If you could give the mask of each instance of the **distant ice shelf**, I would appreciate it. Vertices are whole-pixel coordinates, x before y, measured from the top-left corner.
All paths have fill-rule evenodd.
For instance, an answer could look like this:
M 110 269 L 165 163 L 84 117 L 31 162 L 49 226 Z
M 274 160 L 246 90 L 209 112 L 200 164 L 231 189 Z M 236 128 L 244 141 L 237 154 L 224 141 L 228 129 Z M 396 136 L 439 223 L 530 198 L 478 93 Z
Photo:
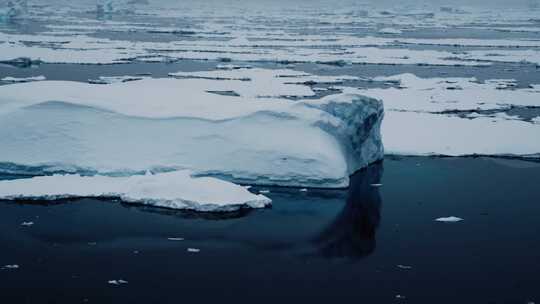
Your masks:
M 174 209 L 182 209 L 209 212 L 219 212 L 234 211 L 244 207 L 253 208 L 263 208 L 271 204 L 271 200 L 263 195 L 251 193 L 243 187 L 229 182 L 209 177 L 192 177 L 190 171 L 183 170 L 166 173 L 137 175 L 126 177 L 60 175 L 44 176 L 7 181 L 0 181 L 0 199 L 11 200 L 23 199 L 52 200 L 71 198 L 118 198 L 127 203 L 134 203 Z

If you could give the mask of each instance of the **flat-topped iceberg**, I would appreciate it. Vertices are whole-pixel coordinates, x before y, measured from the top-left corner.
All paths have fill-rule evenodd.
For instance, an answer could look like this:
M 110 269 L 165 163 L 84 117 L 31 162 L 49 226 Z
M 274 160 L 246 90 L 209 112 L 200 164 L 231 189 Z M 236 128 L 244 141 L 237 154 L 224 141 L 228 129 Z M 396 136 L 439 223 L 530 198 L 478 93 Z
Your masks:
M 383 150 L 380 132 L 383 109 L 381 101 L 355 94 L 332 95 L 317 99 L 294 101 L 282 98 L 257 96 L 246 87 L 262 85 L 255 80 L 235 80 L 185 79 L 143 79 L 139 81 L 101 85 L 63 81 L 46 81 L 0 86 L 0 162 L 11 169 L 35 167 L 57 172 L 79 170 L 127 175 L 152 170 L 191 169 L 195 175 L 210 175 L 251 184 L 315 187 L 347 187 L 351 173 L 383 158 Z M 288 96 L 287 92 L 304 94 L 306 90 L 298 90 L 299 84 L 289 83 L 295 79 L 275 76 L 283 81 L 280 92 Z M 224 90 L 236 91 L 236 95 L 214 94 Z
M 167 208 L 214 212 L 234 211 L 244 207 L 255 208 L 263 208 L 271 203 L 271 200 L 263 195 L 250 193 L 246 188 L 229 182 L 210 177 L 192 177 L 190 172 L 186 170 L 155 174 L 136 175 L 124 177 L 65 175 L 42 176 L 8 181 L 0 181 L 0 199 L 14 200 L 27 199 L 55 200 L 59 199 L 89 197 L 118 198 L 125 202 L 143 204 Z

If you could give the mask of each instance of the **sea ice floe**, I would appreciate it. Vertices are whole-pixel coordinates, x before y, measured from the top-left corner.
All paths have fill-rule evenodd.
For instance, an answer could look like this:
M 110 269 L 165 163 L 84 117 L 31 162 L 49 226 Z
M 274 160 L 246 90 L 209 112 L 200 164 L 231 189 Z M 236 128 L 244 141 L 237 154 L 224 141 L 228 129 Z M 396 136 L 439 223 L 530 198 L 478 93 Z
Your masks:
M 136 175 L 125 177 L 62 175 L 45 176 L 7 181 L 0 181 L 0 199 L 14 200 L 19 199 L 35 199 L 52 200 L 68 198 L 91 197 L 120 198 L 123 202 L 141 204 L 167 208 L 215 212 L 233 211 L 243 207 L 262 208 L 270 204 L 271 200 L 262 195 L 252 194 L 241 186 L 210 177 L 193 177 L 190 171 L 183 170 L 165 173 L 140 175 Z
M 409 270 L 413 268 L 412 266 L 404 265 L 400 265 L 402 264 L 396 266 L 400 269 Z
M 102 64 L 125 63 L 135 60 L 164 62 L 185 59 L 208 60 L 221 60 L 225 58 L 229 60 L 275 62 L 312 62 L 341 65 L 359 63 L 386 64 L 458 65 L 471 66 L 489 65 L 491 61 L 528 62 L 538 62 L 538 51 L 533 49 L 525 50 L 510 50 L 497 48 L 517 47 L 534 48 L 540 46 L 540 42 L 523 40 L 497 40 L 483 41 L 479 39 L 423 39 L 401 38 L 392 40 L 388 38 L 340 36 L 329 39 L 322 36 L 308 39 L 304 37 L 288 40 L 278 39 L 250 40 L 242 39 L 242 44 L 235 38 L 227 42 L 211 40 L 181 41 L 163 42 L 125 41 L 91 37 L 86 35 L 67 35 L 63 36 L 38 34 L 34 35 L 0 33 L 0 61 L 8 62 L 20 57 L 26 57 L 48 63 L 69 63 Z M 466 50 L 458 53 L 449 51 L 415 48 L 408 49 L 407 45 L 454 45 L 474 47 L 494 47 L 490 50 Z
M 108 284 L 113 285 L 121 285 L 128 284 L 129 282 L 125 280 L 121 279 L 117 279 L 119 280 L 110 280 L 109 279 Z
M 402 30 L 397 29 L 393 28 L 383 28 L 379 30 L 378 33 L 383 34 L 402 34 Z
M 35 81 L 42 81 L 46 80 L 46 77 L 41 75 L 42 76 L 25 77 L 21 78 L 15 77 L 5 77 L 0 79 L 0 81 L 4 82 L 13 83 L 21 83 Z
M 249 81 L 201 79 L 145 79 L 134 82 L 99 85 L 61 81 L 50 81 L 0 86 L 0 161 L 27 166 L 61 167 L 65 166 L 104 173 L 131 173 L 154 169 L 169 169 L 188 168 L 198 175 L 214 175 L 250 184 L 284 185 L 288 186 L 347 187 L 349 174 L 384 157 L 379 127 L 384 113 L 381 101 L 356 94 L 336 94 L 317 99 L 293 101 L 287 99 L 263 96 L 271 93 L 289 96 L 308 95 L 312 92 L 307 85 L 290 83 L 314 78 L 310 76 L 298 76 L 298 72 L 250 70 L 218 71 L 235 75 L 249 72 L 251 76 L 270 73 L 274 77 L 251 77 Z M 236 97 L 212 93 L 208 91 L 232 90 L 238 93 Z M 269 90 L 265 81 L 272 81 L 276 85 Z
M 168 237 L 170 238 L 166 238 L 170 241 L 183 241 L 184 239 L 185 238 L 177 237 Z
M 449 155 L 453 156 L 478 154 L 485 155 L 540 156 L 540 141 L 536 140 L 540 133 L 540 127 L 532 121 L 520 120 L 518 116 L 507 116 L 504 112 L 511 109 L 539 106 L 540 92 L 532 88 L 516 89 L 513 80 L 491 80 L 480 82 L 473 78 L 420 78 L 410 73 L 387 77 L 376 77 L 373 81 L 390 81 L 399 83 L 399 88 L 374 88 L 358 90 L 344 88 L 343 92 L 354 92 L 383 100 L 386 109 L 385 120 L 382 126 L 382 131 L 386 152 L 390 154 L 423 155 Z
M 372 88 L 358 91 L 363 94 L 384 100 L 386 110 L 407 111 L 438 113 L 447 111 L 458 110 L 464 111 L 471 110 L 477 111 L 484 110 L 502 109 L 509 106 L 539 106 L 540 94 L 534 88 L 516 89 L 509 90 L 515 86 L 515 80 L 509 79 L 494 79 L 481 82 L 474 78 L 421 78 L 413 74 L 408 73 L 393 76 L 373 78 L 373 81 L 399 83 L 399 88 Z
M 443 217 L 435 219 L 435 221 L 442 222 L 458 222 L 463 221 L 463 219 L 458 217 L 452 216 L 448 217 Z
M 11 264 L 7 265 L 2 266 L 1 270 L 2 269 L 6 269 L 10 270 L 19 269 L 20 267 L 19 265 L 15 264 Z
M 150 77 L 142 76 L 131 76 L 126 75 L 122 76 L 101 76 L 97 79 L 89 79 L 88 82 L 94 84 L 106 84 L 119 83 L 132 81 L 136 81 L 149 78 Z

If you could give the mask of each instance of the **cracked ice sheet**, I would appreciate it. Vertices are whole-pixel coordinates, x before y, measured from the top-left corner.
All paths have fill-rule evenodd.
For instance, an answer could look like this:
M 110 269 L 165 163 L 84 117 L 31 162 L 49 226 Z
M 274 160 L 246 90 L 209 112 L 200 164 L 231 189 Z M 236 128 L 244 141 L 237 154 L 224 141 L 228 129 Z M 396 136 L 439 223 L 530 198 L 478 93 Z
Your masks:
M 136 203 L 174 209 L 187 209 L 191 210 L 220 212 L 237 210 L 243 207 L 258 208 L 263 208 L 271 203 L 271 199 L 259 194 L 253 194 L 243 187 L 229 182 L 209 177 L 192 177 L 190 171 L 183 170 L 173 172 L 122 177 L 66 175 L 45 176 L 7 181 L 0 181 L 0 199 L 34 199 L 53 200 L 69 198 L 91 197 L 118 198 L 127 203 Z
M 382 133 L 386 154 L 411 155 L 444 155 L 455 156 L 479 154 L 484 155 L 503 155 L 540 157 L 540 126 L 522 121 L 499 119 L 484 117 L 470 119 L 434 114 L 390 111 L 385 113 L 385 120 L 382 126 Z
M 315 96 L 315 94 L 310 87 L 303 84 L 306 83 L 315 83 L 338 84 L 344 81 L 350 81 L 359 80 L 359 77 L 351 76 L 319 76 L 286 69 L 281 69 L 275 70 L 255 68 L 240 68 L 242 69 L 212 71 L 194 72 L 178 72 L 168 74 L 171 76 L 181 78 L 203 79 L 232 81 L 249 81 L 250 85 L 244 85 L 240 82 L 235 86 L 231 87 L 226 81 L 224 86 L 217 83 L 211 90 L 222 90 L 229 89 L 243 96 L 256 97 L 278 97 L 282 96 L 303 97 Z
M 471 110 L 482 110 L 505 109 L 511 106 L 540 106 L 540 91 L 536 85 L 532 85 L 531 88 L 521 89 L 505 89 L 514 84 L 514 80 L 498 79 L 488 80 L 483 83 L 479 82 L 474 78 L 420 78 L 413 74 L 407 73 L 386 77 L 375 77 L 372 81 L 399 83 L 399 88 L 385 88 L 362 89 L 357 92 L 361 94 L 384 100 L 386 110 L 428 112 L 440 112 L 456 110 L 464 111 Z
M 448 155 L 453 156 L 479 154 L 488 155 L 507 155 L 540 157 L 540 125 L 520 120 L 502 113 L 491 115 L 470 115 L 471 119 L 448 115 L 430 113 L 451 110 L 489 110 L 498 109 L 502 112 L 509 106 L 540 106 L 540 93 L 534 85 L 532 89 L 496 89 L 501 85 L 507 85 L 510 80 L 493 80 L 478 84 L 474 79 L 460 78 L 431 78 L 423 79 L 411 74 L 404 74 L 390 77 L 376 77 L 377 81 L 400 81 L 401 89 L 392 88 L 384 89 L 367 89 L 363 90 L 345 89 L 345 93 L 350 90 L 370 97 L 382 99 L 387 109 L 382 127 L 382 134 L 386 153 L 405 155 Z M 446 89 L 450 87 L 462 89 Z
M 414 50 L 403 48 L 387 48 L 393 46 L 413 44 L 428 45 L 448 45 L 506 47 L 518 46 L 523 47 L 540 47 L 540 42 L 532 40 L 492 40 L 470 39 L 392 39 L 372 37 L 337 36 L 330 39 L 323 35 L 291 36 L 287 38 L 274 39 L 259 41 L 255 35 L 253 42 L 245 38 L 254 34 L 240 31 L 234 33 L 238 38 L 220 42 L 208 40 L 161 42 L 135 42 L 115 40 L 78 35 L 65 36 L 10 34 L 0 33 L 0 60 L 8 61 L 20 57 L 28 57 L 50 63 L 72 63 L 105 64 L 129 62 L 134 59 L 151 60 L 199 59 L 204 60 L 226 58 L 245 61 L 267 61 L 320 62 L 327 63 L 343 61 L 350 63 L 395 64 L 461 65 L 470 66 L 486 65 L 490 62 L 525 62 L 540 63 L 539 54 L 536 50 L 475 50 L 458 53 L 430 50 Z M 380 46 L 385 48 L 372 47 Z
M 225 42 L 221 44 L 187 43 L 179 41 L 171 42 L 132 42 L 93 38 L 82 35 L 62 37 L 54 36 L 12 35 L 2 33 L 0 41 L 0 60 L 7 61 L 22 57 L 27 57 L 49 63 L 66 63 L 107 64 L 128 62 L 134 59 L 163 61 L 185 59 L 214 60 L 224 58 L 243 61 L 294 62 L 313 62 L 330 63 L 334 62 L 357 63 L 390 64 L 464 65 L 469 66 L 485 65 L 489 63 L 470 61 L 463 61 L 454 54 L 446 51 L 418 50 L 347 46 L 337 49 L 335 44 L 327 48 L 318 49 L 309 47 L 262 48 L 255 46 L 230 45 Z M 31 41 L 36 45 L 26 45 Z

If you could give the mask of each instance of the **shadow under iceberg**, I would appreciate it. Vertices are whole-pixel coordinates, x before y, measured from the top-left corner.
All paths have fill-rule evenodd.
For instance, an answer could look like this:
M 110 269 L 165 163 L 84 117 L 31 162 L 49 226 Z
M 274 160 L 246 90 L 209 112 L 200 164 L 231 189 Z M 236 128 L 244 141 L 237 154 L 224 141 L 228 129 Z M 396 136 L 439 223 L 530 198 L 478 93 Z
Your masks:
M 357 172 L 351 177 L 350 186 L 344 208 L 338 215 L 313 241 L 318 251 L 323 257 L 332 258 L 360 258 L 368 256 L 373 253 L 376 247 L 376 233 L 381 221 L 381 210 L 382 200 L 379 192 L 379 188 L 383 172 L 383 162 L 381 161 Z

